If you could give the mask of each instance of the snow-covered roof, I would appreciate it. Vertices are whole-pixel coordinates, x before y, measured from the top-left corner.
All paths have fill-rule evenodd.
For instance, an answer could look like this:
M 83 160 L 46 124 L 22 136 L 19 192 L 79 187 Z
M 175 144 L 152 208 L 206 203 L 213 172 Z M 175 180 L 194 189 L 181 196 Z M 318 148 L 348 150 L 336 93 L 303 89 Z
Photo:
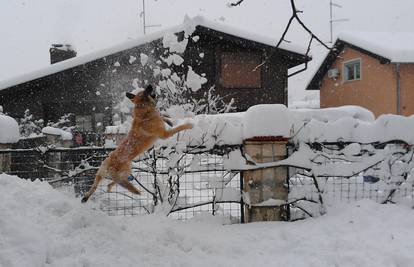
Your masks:
M 163 38 L 168 33 L 176 33 L 187 30 L 190 27 L 201 26 L 234 36 L 253 41 L 274 47 L 278 43 L 278 38 L 271 38 L 248 32 L 226 25 L 209 20 L 201 16 L 197 16 L 193 18 L 186 16 L 183 23 L 166 29 L 142 36 L 136 39 L 127 41 L 111 47 L 107 48 L 85 55 L 68 59 L 43 68 L 39 70 L 20 75 L 4 81 L 0 81 L 0 90 L 19 84 L 49 75 L 84 64 L 103 57 L 136 47 L 155 40 Z M 299 54 L 304 55 L 306 54 L 306 48 L 285 42 L 280 45 L 280 49 Z
M 414 63 L 414 32 L 344 32 L 338 35 L 338 40 L 340 40 L 358 47 L 388 59 L 392 62 L 397 63 Z

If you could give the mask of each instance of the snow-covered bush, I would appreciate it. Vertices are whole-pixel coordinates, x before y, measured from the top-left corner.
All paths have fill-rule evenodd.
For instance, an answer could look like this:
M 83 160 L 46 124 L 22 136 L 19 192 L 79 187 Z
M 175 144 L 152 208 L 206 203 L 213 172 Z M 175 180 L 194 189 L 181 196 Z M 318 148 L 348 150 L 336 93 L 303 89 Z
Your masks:
M 47 124 L 47 126 L 54 128 L 60 129 L 66 132 L 72 132 L 76 127 L 73 122 L 72 117 L 75 115 L 71 113 L 69 113 L 61 116 L 57 122 L 53 122 L 49 121 Z
M 31 114 L 29 109 L 26 109 L 24 113 L 24 117 L 20 119 L 19 124 L 19 128 L 20 134 L 21 136 L 26 138 L 35 137 L 41 135 L 41 131 L 44 123 L 43 119 L 40 119 L 36 120 L 33 116 L 33 114 Z
M 46 127 L 42 128 L 42 133 L 45 134 L 51 135 L 58 136 L 63 140 L 72 140 L 73 136 L 72 131 L 76 129 L 76 127 L 71 119 L 73 116 L 72 112 L 61 116 L 57 122 L 53 122 L 49 121 Z

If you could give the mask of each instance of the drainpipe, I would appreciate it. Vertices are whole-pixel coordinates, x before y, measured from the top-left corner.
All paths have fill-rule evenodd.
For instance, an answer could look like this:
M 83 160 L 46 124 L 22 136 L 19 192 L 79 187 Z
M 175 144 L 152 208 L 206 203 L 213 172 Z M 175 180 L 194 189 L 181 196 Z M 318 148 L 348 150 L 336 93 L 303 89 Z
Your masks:
M 397 89 L 397 114 L 400 115 L 401 113 L 401 90 L 400 73 L 400 63 L 396 63 L 396 79 L 397 85 L 396 83 Z

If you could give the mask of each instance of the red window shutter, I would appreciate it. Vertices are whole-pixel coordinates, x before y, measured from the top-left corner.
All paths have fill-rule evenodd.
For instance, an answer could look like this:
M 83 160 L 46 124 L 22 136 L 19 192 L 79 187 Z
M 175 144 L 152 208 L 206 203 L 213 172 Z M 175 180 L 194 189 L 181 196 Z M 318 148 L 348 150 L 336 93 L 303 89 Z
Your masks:
M 261 64 L 261 62 L 259 54 L 245 53 L 223 53 L 221 56 L 221 69 L 220 73 L 221 83 L 223 87 L 230 88 L 261 88 L 261 67 L 257 67 Z

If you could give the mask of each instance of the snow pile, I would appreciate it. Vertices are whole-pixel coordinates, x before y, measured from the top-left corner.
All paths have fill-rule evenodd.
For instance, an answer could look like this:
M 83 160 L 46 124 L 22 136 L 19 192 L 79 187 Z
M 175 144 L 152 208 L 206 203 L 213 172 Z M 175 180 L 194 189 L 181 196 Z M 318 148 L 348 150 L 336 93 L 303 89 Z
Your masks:
M 295 222 L 273 222 L 223 226 L 221 218 L 200 214 L 190 221 L 182 222 L 173 220 L 160 215 L 151 215 L 139 217 L 108 216 L 97 210 L 91 202 L 82 206 L 79 200 L 51 188 L 47 183 L 38 181 L 32 182 L 12 176 L 0 174 L 0 213 L 0 266 L 16 267 L 21 266 L 174 266 L 267 266 L 271 262 L 276 262 L 281 266 L 411 266 L 414 256 L 410 248 L 414 247 L 413 235 L 414 213 L 409 209 L 395 205 L 381 205 L 368 201 L 357 202 L 351 205 L 337 206 L 322 217 Z
M 354 106 L 348 105 L 349 106 L 344 106 L 328 108 L 318 109 L 294 109 L 290 111 L 293 115 L 294 119 L 294 122 L 307 122 L 313 119 L 319 121 L 329 123 L 327 122 L 332 122 L 342 118 L 348 117 L 362 121 L 371 122 L 375 120 L 374 114 L 370 111 L 364 108 L 358 106 Z
M 72 140 L 73 138 L 72 133 L 70 132 L 65 131 L 59 128 L 51 127 L 52 126 L 48 126 L 43 128 L 42 129 L 42 133 L 45 134 L 53 135 L 58 136 L 63 140 Z
M 364 121 L 352 118 L 353 117 L 345 117 L 332 121 L 322 121 L 315 119 L 310 120 L 308 124 L 300 131 L 298 129 L 296 139 L 305 142 L 335 142 L 337 141 L 352 142 L 371 143 L 376 142 L 386 142 L 396 140 L 404 141 L 409 144 L 414 144 L 414 135 L 412 134 L 414 131 L 414 116 L 408 117 L 388 114 L 390 115 L 382 115 L 374 121 Z
M 167 140 L 159 140 L 158 145 L 162 146 L 177 142 L 181 142 L 189 146 L 195 146 L 202 145 L 208 148 L 211 148 L 216 145 L 233 145 L 242 144 L 243 140 L 243 134 L 242 130 L 243 124 L 243 113 L 226 113 L 228 114 L 208 115 L 198 115 L 191 119 L 182 119 L 177 121 L 177 125 L 189 122 L 194 123 L 194 128 L 190 130 L 187 130 L 176 135 Z
M 286 137 L 290 135 L 291 123 L 290 114 L 288 110 L 284 105 L 265 104 L 263 105 L 257 105 L 250 108 L 244 113 L 243 130 L 243 135 L 244 139 L 246 139 L 257 136 L 282 136 Z
M 307 100 L 299 101 L 301 100 L 295 101 L 293 101 L 293 102 L 289 104 L 289 108 L 302 109 L 306 109 L 304 108 L 311 109 L 316 109 L 320 108 L 320 100 L 318 99 L 313 99 L 311 100 Z
M 4 144 L 11 143 L 17 143 L 20 137 L 18 123 L 13 118 L 6 115 L 0 113 L 0 143 Z

